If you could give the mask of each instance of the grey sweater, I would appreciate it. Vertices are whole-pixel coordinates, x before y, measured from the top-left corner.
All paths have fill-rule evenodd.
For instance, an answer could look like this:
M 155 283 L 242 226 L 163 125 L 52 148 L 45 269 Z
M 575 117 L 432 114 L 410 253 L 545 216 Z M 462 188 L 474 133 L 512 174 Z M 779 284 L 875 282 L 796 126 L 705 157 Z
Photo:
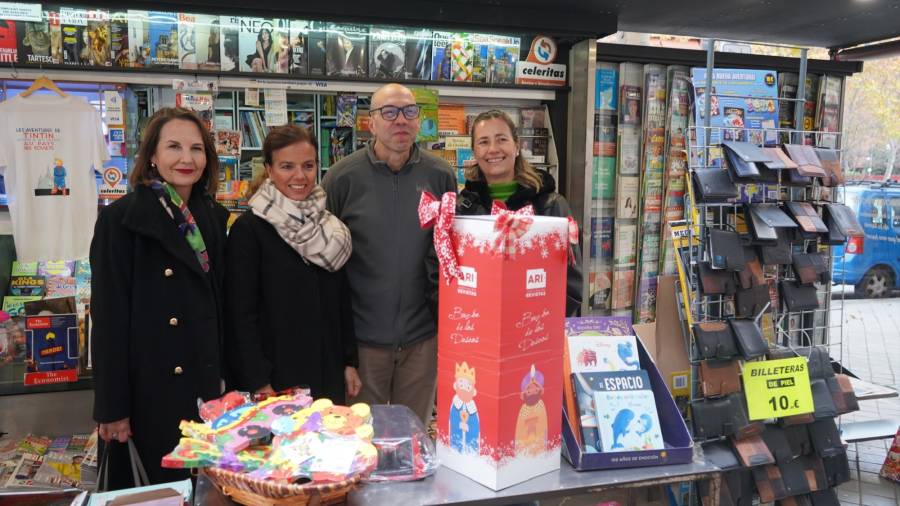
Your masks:
M 353 253 L 345 267 L 351 289 L 355 331 L 358 344 L 400 349 L 414 343 L 436 336 L 437 262 L 433 247 L 431 229 L 424 230 L 419 227 L 417 208 L 422 191 L 428 191 L 437 196 L 449 191 L 456 191 L 455 179 L 447 162 L 414 146 L 410 159 L 402 169 L 395 173 L 386 164 L 375 157 L 371 141 L 366 149 L 361 149 L 341 160 L 328 170 L 323 182 L 327 197 L 327 208 L 348 226 L 352 234 Z

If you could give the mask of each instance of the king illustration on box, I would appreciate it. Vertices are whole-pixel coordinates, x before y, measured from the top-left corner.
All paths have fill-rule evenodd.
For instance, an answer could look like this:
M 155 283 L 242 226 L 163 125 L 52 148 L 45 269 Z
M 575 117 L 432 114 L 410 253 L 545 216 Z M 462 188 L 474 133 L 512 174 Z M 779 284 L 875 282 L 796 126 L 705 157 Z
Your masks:
M 474 399 L 477 393 L 475 388 L 476 376 L 475 369 L 468 366 L 466 362 L 456 365 L 455 381 L 453 386 L 455 393 L 450 409 L 450 424 L 449 431 L 451 448 L 460 452 L 478 453 L 480 430 L 479 417 Z

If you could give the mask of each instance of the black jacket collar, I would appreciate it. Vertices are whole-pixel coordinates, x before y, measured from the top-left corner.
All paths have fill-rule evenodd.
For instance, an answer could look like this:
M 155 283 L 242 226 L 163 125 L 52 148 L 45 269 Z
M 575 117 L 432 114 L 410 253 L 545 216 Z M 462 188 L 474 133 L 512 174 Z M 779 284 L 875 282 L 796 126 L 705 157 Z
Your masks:
M 540 202 L 544 200 L 555 191 L 555 183 L 551 175 L 544 171 L 538 171 L 542 179 L 542 187 L 537 191 L 531 187 L 518 184 L 516 190 L 505 202 L 508 209 L 516 211 L 529 204 L 531 204 L 536 207 L 535 211 L 539 211 Z M 489 213 L 492 206 L 492 201 L 488 184 L 484 181 L 468 181 L 467 179 L 463 193 L 468 192 L 477 196 L 477 201 L 471 204 L 479 204 Z
M 195 253 L 179 230 L 176 224 L 163 207 L 153 189 L 141 183 L 133 190 L 134 197 L 128 204 L 122 220 L 123 226 L 141 234 L 157 239 L 165 249 L 197 273 L 205 275 Z M 201 231 L 208 251 L 212 251 L 213 243 L 217 239 L 209 220 L 210 212 L 206 207 L 208 198 L 196 184 L 187 203 Z

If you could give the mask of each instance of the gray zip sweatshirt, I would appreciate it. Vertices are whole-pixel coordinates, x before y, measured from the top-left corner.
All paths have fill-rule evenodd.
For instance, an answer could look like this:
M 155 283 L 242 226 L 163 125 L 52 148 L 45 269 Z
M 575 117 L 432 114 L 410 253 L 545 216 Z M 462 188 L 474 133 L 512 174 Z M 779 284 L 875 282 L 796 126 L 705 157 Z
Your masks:
M 355 331 L 358 344 L 399 349 L 436 336 L 437 262 L 433 247 L 431 229 L 424 230 L 419 227 L 417 208 L 422 191 L 428 191 L 437 196 L 449 191 L 456 191 L 455 177 L 445 161 L 414 146 L 410 159 L 402 169 L 395 173 L 383 162 L 376 158 L 372 142 L 365 148 L 358 150 L 337 163 L 327 171 L 323 184 L 327 197 L 327 208 L 350 228 L 354 252 L 345 267 L 351 289 Z

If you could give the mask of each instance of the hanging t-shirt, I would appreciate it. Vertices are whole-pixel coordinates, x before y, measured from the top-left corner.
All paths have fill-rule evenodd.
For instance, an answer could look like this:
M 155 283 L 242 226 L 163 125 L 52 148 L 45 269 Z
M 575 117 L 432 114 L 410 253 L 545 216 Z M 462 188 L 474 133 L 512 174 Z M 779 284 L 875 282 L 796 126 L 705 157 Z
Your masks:
M 0 168 L 4 176 L 18 261 L 68 260 L 87 257 L 97 213 L 98 199 L 94 168 L 102 170 L 102 163 L 109 159 L 98 111 L 78 96 L 34 95 L 27 98 L 16 96 L 0 104 Z

